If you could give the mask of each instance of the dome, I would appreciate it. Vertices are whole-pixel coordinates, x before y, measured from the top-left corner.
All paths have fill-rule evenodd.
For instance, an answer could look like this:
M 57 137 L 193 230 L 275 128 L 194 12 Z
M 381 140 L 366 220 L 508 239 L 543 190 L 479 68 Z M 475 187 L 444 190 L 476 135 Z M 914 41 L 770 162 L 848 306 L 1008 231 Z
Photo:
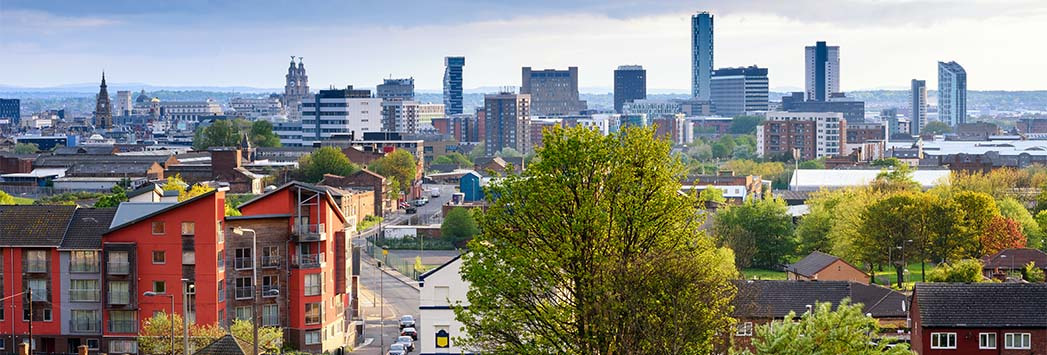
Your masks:
M 144 103 L 149 102 L 150 98 L 145 94 L 144 89 L 136 98 L 135 102 L 138 103 Z

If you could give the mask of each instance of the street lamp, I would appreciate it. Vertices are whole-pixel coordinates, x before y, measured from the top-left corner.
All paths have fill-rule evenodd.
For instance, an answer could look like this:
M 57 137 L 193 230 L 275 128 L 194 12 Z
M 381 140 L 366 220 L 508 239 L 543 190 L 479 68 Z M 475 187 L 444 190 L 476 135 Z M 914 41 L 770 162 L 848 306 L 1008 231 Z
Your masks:
M 260 312 L 258 308 L 259 300 L 259 293 L 257 290 L 258 281 L 257 266 L 257 234 L 253 229 L 243 228 L 238 226 L 233 229 L 233 233 L 242 237 L 246 233 L 250 233 L 252 240 L 252 270 L 253 274 L 252 283 L 252 291 L 254 302 L 252 309 L 252 325 L 254 341 L 253 342 L 253 346 L 254 354 L 257 355 L 259 346 L 258 331 L 258 315 Z
M 182 278 L 181 280 L 183 285 L 183 324 L 183 355 L 190 355 L 189 348 L 188 322 L 189 308 L 189 290 L 194 288 L 196 286 L 190 283 L 190 279 Z
M 170 338 L 171 354 L 173 355 L 175 354 L 175 350 L 174 346 L 175 342 L 175 325 L 173 317 L 175 313 L 175 302 L 174 295 L 165 293 L 160 293 L 152 291 L 147 291 L 143 293 L 143 296 L 150 297 L 166 297 L 170 298 L 171 302 L 171 312 L 169 318 L 171 325 L 171 334 Z

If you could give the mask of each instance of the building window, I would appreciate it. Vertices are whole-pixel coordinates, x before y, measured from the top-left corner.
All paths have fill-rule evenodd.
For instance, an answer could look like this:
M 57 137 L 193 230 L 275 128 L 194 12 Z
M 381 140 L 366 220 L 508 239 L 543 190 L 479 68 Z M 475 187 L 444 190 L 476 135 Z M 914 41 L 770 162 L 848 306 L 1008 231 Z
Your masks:
M 307 325 L 320 324 L 321 320 L 322 308 L 322 303 L 307 303 L 305 309 L 305 322 Z
M 267 304 L 262 306 L 262 326 L 279 326 L 279 309 L 278 305 L 274 304 Z
M 130 303 L 129 281 L 109 281 L 108 286 L 108 304 L 113 305 L 126 305 Z
M 109 253 L 109 258 L 107 264 L 107 273 L 113 275 L 127 275 L 129 272 L 129 254 L 125 251 L 113 251 Z
M 164 281 L 153 281 L 153 292 L 160 293 L 165 293 L 166 291 L 166 282 Z
M 261 267 L 278 267 L 279 263 L 279 248 L 275 246 L 270 246 L 262 248 L 262 254 Z
M 979 349 L 997 349 L 997 333 L 979 333 Z
M 153 235 L 163 235 L 165 232 L 165 222 L 161 221 L 156 221 L 151 223 L 151 231 Z
M 29 279 L 28 282 L 27 287 L 31 292 L 32 301 L 36 302 L 41 301 L 48 301 L 48 287 L 46 279 Z
M 74 332 L 101 332 L 100 325 L 100 315 L 98 310 L 73 310 L 71 314 L 72 319 L 70 321 L 71 330 Z
M 183 265 L 195 265 L 195 251 L 189 250 L 187 251 L 183 251 L 182 262 Z
M 248 299 L 252 298 L 253 293 L 252 286 L 252 279 L 248 277 L 239 277 L 235 279 L 235 299 Z
M 133 333 L 137 332 L 136 327 L 137 320 L 134 311 L 117 311 L 109 311 L 110 316 L 109 319 L 109 331 L 116 333 Z
M 186 236 L 190 236 L 195 235 L 195 222 L 182 222 L 181 225 L 181 235 Z
M 311 345 L 320 344 L 320 331 L 318 330 L 313 330 L 311 331 L 306 331 L 305 334 L 305 344 L 307 345 Z
M 235 319 L 242 320 L 252 321 L 251 315 L 252 307 L 248 306 L 240 306 L 235 308 Z
M 1031 333 L 1005 333 L 1005 349 L 1031 349 Z
M 152 263 L 155 264 L 165 264 L 166 262 L 166 255 L 165 251 L 159 250 L 155 250 L 153 251 L 152 252 Z
M 224 243 L 224 231 L 223 222 L 221 221 L 217 221 L 216 224 L 216 234 L 217 238 L 216 242 L 219 243 Z
M 99 281 L 91 279 L 85 280 L 80 280 L 74 279 L 70 281 L 70 301 L 75 302 L 95 302 L 99 301 L 100 292 L 99 289 Z
M 98 350 L 100 342 L 99 339 L 86 339 L 86 346 L 87 344 L 89 350 Z
M 75 273 L 96 273 L 100 270 L 98 268 L 99 262 L 98 253 L 94 251 L 70 251 L 70 272 Z
M 740 336 L 749 337 L 753 335 L 753 322 L 745 322 L 737 324 L 736 336 Z
M 277 290 L 279 285 L 278 284 L 278 276 L 272 275 L 268 275 L 262 277 L 262 297 L 276 297 L 276 294 L 269 294 L 273 290 Z
M 305 274 L 305 296 L 314 296 L 319 295 L 322 291 L 322 277 L 320 273 L 314 273 L 310 274 Z
M 238 270 L 251 269 L 252 267 L 251 248 L 236 248 L 235 250 L 234 267 Z
M 137 354 L 137 341 L 133 340 L 110 340 L 108 349 L 109 353 L 126 354 Z
M 226 297 L 225 286 L 225 280 L 223 279 L 218 281 L 217 285 L 218 295 L 218 302 L 220 302 L 224 301 Z
M 26 272 L 37 273 L 47 273 L 47 252 L 44 250 L 28 250 L 25 252 L 26 264 L 25 268 Z
M 931 333 L 931 349 L 956 349 L 956 333 Z
M 225 255 L 224 250 L 218 250 L 217 255 L 217 265 L 218 269 L 224 270 L 225 269 L 225 265 L 224 256 Z

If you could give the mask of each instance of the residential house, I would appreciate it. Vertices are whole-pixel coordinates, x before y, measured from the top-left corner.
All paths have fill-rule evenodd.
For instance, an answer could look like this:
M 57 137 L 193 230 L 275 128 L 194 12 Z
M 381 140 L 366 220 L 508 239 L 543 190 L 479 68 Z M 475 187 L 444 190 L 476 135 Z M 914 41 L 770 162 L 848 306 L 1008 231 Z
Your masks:
M 1010 273 L 1022 273 L 1025 265 L 1031 262 L 1038 268 L 1042 270 L 1047 270 L 1047 254 L 1037 249 L 1027 248 L 1010 248 L 982 258 L 983 268 L 983 273 L 986 278 L 993 278 L 994 276 L 1001 275 L 1005 276 Z
M 1011 283 L 917 283 L 914 288 L 910 313 L 912 350 L 921 355 L 952 354 L 1036 354 L 1047 347 L 1047 284 Z
M 384 177 L 366 169 L 362 169 L 347 176 L 341 176 L 329 174 L 325 174 L 323 178 L 317 185 L 330 186 L 345 189 L 368 189 L 374 192 L 374 215 L 380 216 L 384 216 L 386 212 L 394 211 L 398 208 L 396 204 L 396 199 L 392 199 L 392 194 L 395 193 L 394 188 L 388 186 L 389 181 Z
M 797 262 L 786 266 L 787 280 L 810 281 L 851 281 L 864 284 L 868 284 L 870 279 L 869 275 L 851 264 L 835 256 L 817 251 L 815 251 Z
M 417 330 L 421 339 L 416 346 L 421 354 L 472 354 L 473 350 L 460 346 L 455 339 L 466 335 L 462 323 L 456 319 L 452 306 L 459 305 L 468 306 L 467 292 L 470 286 L 469 282 L 462 279 L 461 274 L 462 259 L 460 254 L 442 265 L 419 276 L 419 317 Z

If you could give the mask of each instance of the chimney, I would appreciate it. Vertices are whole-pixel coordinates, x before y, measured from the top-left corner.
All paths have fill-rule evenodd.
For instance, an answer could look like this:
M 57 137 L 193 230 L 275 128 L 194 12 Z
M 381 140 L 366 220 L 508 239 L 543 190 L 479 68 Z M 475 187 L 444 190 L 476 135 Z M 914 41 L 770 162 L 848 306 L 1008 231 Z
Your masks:
M 242 166 L 242 159 L 241 150 L 237 147 L 235 148 L 224 147 L 220 148 L 215 148 L 211 150 L 211 157 L 212 175 L 215 177 L 222 177 L 230 175 L 232 170 Z

